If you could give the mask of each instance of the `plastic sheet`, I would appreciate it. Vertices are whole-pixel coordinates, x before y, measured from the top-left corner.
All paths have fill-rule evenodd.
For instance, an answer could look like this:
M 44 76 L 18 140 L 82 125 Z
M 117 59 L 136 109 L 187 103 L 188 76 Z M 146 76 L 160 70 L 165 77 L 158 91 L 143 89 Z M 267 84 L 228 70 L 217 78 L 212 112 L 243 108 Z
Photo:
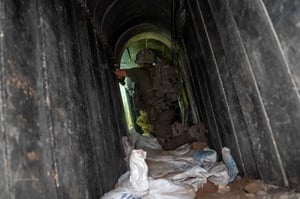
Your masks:
M 217 153 L 213 150 L 208 148 L 201 150 L 197 150 L 191 149 L 189 145 L 185 145 L 173 151 L 163 151 L 154 137 L 146 137 L 138 135 L 133 135 L 130 139 L 124 137 L 122 141 L 127 160 L 129 156 L 129 171 L 122 175 L 119 179 L 115 189 L 105 194 L 101 199 L 119 199 L 123 198 L 140 199 L 176 199 L 174 198 L 187 199 L 194 198 L 196 191 L 205 184 L 208 180 L 217 185 L 225 186 L 230 182 L 234 180 L 238 173 L 238 170 L 228 148 L 222 148 L 223 162 L 216 162 L 217 158 Z M 133 149 L 134 146 L 143 149 Z
M 126 198 L 135 199 L 174 199 L 178 198 L 185 199 L 193 199 L 195 196 L 195 192 L 189 187 L 179 185 L 165 179 L 156 179 L 148 178 L 148 169 L 147 165 L 145 161 L 146 156 L 146 152 L 142 150 L 132 150 L 129 163 L 130 167 L 130 172 L 125 173 L 119 178 L 117 186 L 115 189 L 105 194 L 101 199 L 122 199 Z

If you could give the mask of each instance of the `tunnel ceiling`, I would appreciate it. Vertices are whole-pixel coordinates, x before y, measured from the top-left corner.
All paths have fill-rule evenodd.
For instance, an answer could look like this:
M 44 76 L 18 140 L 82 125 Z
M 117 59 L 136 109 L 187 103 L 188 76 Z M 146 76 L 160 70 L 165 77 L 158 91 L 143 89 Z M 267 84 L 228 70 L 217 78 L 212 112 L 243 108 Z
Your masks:
M 141 33 L 150 32 L 157 33 L 170 40 L 172 27 L 172 13 L 173 7 L 172 0 L 155 0 L 157 1 L 144 0 L 87 0 L 85 4 L 89 11 L 97 31 L 101 36 L 101 38 L 108 48 L 108 52 L 111 56 L 115 56 L 119 59 L 126 43 L 132 37 Z

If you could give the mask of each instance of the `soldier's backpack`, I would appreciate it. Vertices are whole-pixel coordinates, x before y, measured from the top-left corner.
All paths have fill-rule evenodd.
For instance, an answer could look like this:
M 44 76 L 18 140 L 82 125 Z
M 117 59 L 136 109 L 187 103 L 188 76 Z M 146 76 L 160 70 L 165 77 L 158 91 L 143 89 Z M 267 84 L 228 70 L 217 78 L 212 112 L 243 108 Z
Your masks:
M 147 98 L 149 103 L 155 107 L 160 112 L 169 109 L 175 105 L 173 104 L 177 103 L 177 101 L 180 95 L 181 89 L 181 81 L 177 72 L 175 66 L 162 62 L 158 62 L 154 65 L 156 66 L 150 67 L 147 69 L 151 71 L 151 75 L 153 82 L 153 88 L 148 94 Z

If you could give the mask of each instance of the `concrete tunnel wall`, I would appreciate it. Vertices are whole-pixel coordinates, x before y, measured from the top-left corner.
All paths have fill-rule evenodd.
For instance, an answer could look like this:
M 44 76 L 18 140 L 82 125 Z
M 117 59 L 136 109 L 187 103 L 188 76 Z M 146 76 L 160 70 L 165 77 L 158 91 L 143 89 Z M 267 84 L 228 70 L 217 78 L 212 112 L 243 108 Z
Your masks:
M 300 77 L 300 53 L 299 49 L 300 41 L 299 17 L 300 3 L 296 1 L 264 1 L 260 0 L 226 1 L 217 0 L 213 1 L 188 1 L 187 4 L 188 15 L 184 46 L 190 65 L 190 71 L 192 83 L 199 111 L 209 129 L 210 143 L 218 152 L 223 145 L 230 148 L 241 172 L 247 176 L 258 177 L 270 183 L 296 187 L 300 185 L 300 149 L 299 144 L 300 132 L 300 97 L 299 93 Z
M 16 198 L 29 199 L 35 198 L 42 199 L 71 198 L 98 198 L 106 191 L 111 189 L 120 175 L 126 168 L 122 153 L 121 136 L 126 133 L 125 129 L 125 120 L 122 114 L 118 92 L 118 84 L 113 80 L 112 71 L 108 68 L 105 50 L 97 38 L 89 21 L 85 17 L 79 4 L 74 1 L 48 1 L 35 0 L 31 1 L 0 1 L 0 8 L 0 152 L 0 199 Z
M 98 198 L 105 192 L 112 189 L 118 177 L 125 169 L 121 144 L 121 136 L 126 134 L 124 117 L 120 98 L 107 55 L 112 48 L 98 38 L 89 17 L 84 14 L 76 0 L 52 1 L 34 0 L 28 1 L 0 1 L 0 4 L 0 170 L 0 198 Z M 185 4 L 187 11 L 186 26 L 182 46 L 186 59 L 189 78 L 199 114 L 208 127 L 211 147 L 219 151 L 223 145 L 230 148 L 242 174 L 252 177 L 258 177 L 268 182 L 296 187 L 300 182 L 299 110 L 300 41 L 299 34 L 299 14 L 300 4 L 295 1 L 244 0 L 240 1 L 194 1 L 188 0 Z

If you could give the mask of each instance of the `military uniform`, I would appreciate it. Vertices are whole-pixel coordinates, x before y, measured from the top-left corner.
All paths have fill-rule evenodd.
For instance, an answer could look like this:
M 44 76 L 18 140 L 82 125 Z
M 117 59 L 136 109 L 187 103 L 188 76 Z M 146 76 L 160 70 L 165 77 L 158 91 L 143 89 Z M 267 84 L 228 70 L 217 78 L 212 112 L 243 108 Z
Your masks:
M 134 95 L 135 100 L 135 104 L 138 109 L 143 110 L 147 112 L 152 129 L 151 134 L 156 137 L 162 146 L 166 150 L 171 150 L 175 149 L 184 144 L 194 141 L 194 139 L 190 137 L 185 133 L 181 134 L 180 136 L 172 137 L 172 130 L 171 126 L 173 122 L 176 117 L 176 112 L 177 102 L 174 102 L 173 106 L 165 107 L 165 110 L 158 110 L 153 104 L 161 100 L 157 98 L 153 92 L 153 84 L 150 71 L 146 68 L 141 67 L 141 68 L 124 69 L 127 75 L 135 84 L 135 91 Z
M 194 126 L 194 128 L 189 128 L 187 132 L 183 130 L 178 136 L 172 136 L 172 124 L 176 116 L 176 108 L 178 108 L 178 104 L 177 100 L 180 89 L 180 82 L 175 73 L 174 67 L 170 67 L 169 63 L 165 62 L 164 58 L 156 56 L 152 50 L 144 49 L 137 54 L 135 62 L 143 67 L 128 69 L 124 69 L 115 71 L 116 78 L 123 78 L 127 75 L 135 84 L 134 100 L 136 108 L 137 108 L 146 112 L 151 126 L 151 134 L 157 138 L 163 149 L 168 150 L 173 150 L 184 144 L 199 140 L 194 137 L 201 126 Z M 157 85 L 159 81 L 161 84 Z

